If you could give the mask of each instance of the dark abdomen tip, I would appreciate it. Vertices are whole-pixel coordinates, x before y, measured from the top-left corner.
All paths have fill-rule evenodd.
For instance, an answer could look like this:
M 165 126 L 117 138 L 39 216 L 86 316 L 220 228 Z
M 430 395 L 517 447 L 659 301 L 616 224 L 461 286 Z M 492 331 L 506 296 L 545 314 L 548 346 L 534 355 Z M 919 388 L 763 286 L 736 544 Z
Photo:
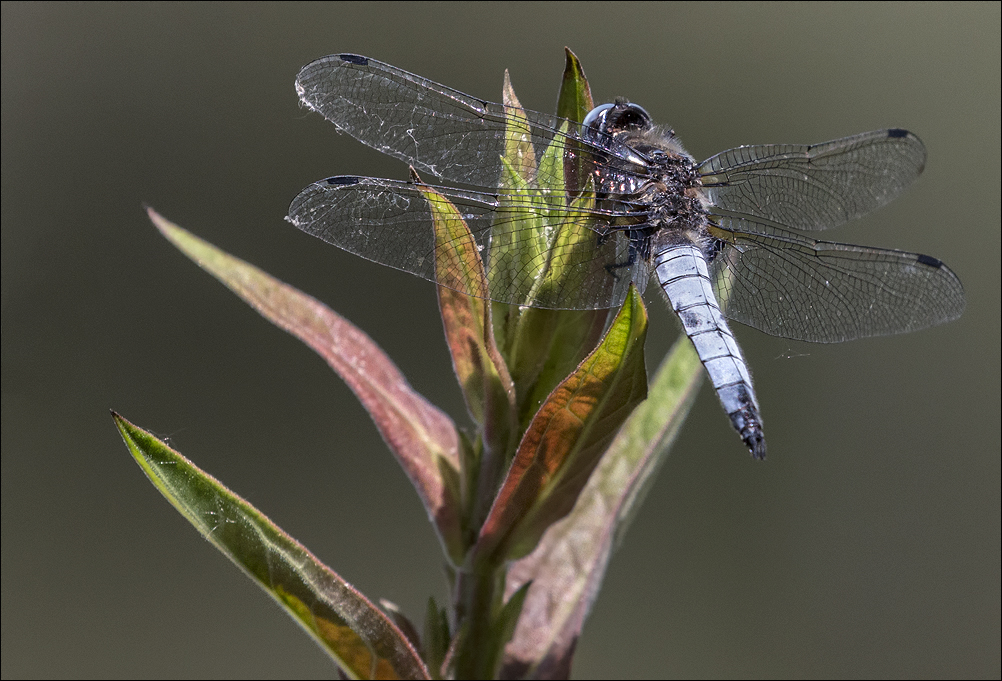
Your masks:
M 766 446 L 762 424 L 757 408 L 749 396 L 745 405 L 729 414 L 733 427 L 737 431 L 755 459 L 765 459 L 766 453 Z M 745 390 L 744 384 L 738 386 L 740 390 Z
M 766 443 L 761 428 L 756 425 L 751 427 L 741 434 L 743 440 L 748 447 L 754 459 L 763 460 L 766 458 Z

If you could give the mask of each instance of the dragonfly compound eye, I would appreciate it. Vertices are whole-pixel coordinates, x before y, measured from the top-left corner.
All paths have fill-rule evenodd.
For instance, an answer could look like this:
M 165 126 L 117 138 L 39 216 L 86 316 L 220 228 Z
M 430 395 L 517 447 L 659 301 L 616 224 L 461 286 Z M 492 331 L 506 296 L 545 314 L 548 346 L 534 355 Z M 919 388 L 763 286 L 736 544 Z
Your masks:
M 625 132 L 643 130 L 653 127 L 653 120 L 646 110 L 641 106 L 620 99 L 613 103 L 603 104 L 593 109 L 586 117 L 583 122 L 583 126 L 609 135 Z

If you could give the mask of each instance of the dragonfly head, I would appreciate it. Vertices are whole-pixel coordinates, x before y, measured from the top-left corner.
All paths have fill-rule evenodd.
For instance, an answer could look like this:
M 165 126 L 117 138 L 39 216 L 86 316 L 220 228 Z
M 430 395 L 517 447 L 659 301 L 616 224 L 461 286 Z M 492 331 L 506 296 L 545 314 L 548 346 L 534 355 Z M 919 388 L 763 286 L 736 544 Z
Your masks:
M 583 122 L 584 129 L 606 134 L 614 137 L 622 133 L 632 133 L 645 131 L 654 127 L 653 121 L 649 113 L 641 106 L 631 103 L 624 99 L 618 99 L 613 103 L 608 103 L 600 105 L 587 114 Z

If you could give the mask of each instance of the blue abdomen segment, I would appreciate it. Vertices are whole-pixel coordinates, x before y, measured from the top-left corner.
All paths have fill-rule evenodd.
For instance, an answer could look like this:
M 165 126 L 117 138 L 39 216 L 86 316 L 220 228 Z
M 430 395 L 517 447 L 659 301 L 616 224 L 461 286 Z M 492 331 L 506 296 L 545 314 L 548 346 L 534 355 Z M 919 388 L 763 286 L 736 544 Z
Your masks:
M 659 283 L 681 321 L 686 334 L 693 343 L 726 413 L 754 457 L 765 458 L 766 448 L 758 404 L 748 369 L 742 353 L 722 314 L 712 288 L 705 257 L 699 248 L 690 243 L 671 247 L 654 257 L 654 267 Z

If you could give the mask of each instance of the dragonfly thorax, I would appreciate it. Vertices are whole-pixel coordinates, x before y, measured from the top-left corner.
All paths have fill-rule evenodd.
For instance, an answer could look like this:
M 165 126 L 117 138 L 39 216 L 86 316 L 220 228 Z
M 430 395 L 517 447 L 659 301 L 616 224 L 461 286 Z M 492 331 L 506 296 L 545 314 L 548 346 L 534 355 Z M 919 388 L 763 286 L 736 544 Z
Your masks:
M 681 145 L 673 130 L 655 125 L 647 112 L 641 106 L 618 99 L 614 104 L 605 104 L 595 108 L 585 119 L 586 134 L 590 131 L 597 141 L 608 135 L 638 153 L 646 162 L 646 172 L 640 175 L 635 168 L 625 168 L 619 173 L 613 160 L 594 170 L 594 180 L 600 204 L 630 217 L 614 227 L 630 227 L 650 236 L 666 230 L 676 233 L 677 240 L 694 240 L 694 235 L 683 236 L 682 232 L 697 231 L 700 237 L 705 232 L 706 212 L 700 190 L 701 184 L 697 164 Z M 673 240 L 672 235 L 661 235 L 658 241 Z
M 653 230 L 705 230 L 706 212 L 699 189 L 700 185 L 696 164 L 687 154 L 677 154 L 657 149 L 644 149 L 642 145 L 635 148 L 651 160 L 650 177 L 641 187 L 635 200 L 647 212 L 647 221 Z

